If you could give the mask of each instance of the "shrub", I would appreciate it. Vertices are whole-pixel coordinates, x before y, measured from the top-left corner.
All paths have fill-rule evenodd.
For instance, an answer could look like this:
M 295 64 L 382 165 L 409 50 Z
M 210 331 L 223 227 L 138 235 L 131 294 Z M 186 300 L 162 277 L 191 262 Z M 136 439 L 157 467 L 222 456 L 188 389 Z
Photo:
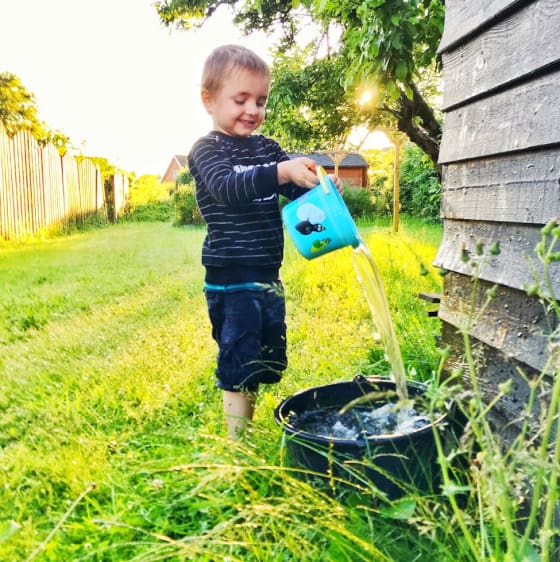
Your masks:
M 378 215 L 386 216 L 392 214 L 392 181 L 387 181 L 389 180 L 388 176 L 383 175 L 375 177 L 374 181 L 370 183 L 369 190 L 372 196 L 374 203 L 375 211 L 375 215 L 380 216 Z
M 128 199 L 128 203 L 131 208 L 151 203 L 155 201 L 162 201 L 169 200 L 170 194 L 170 185 L 173 184 L 159 182 L 158 176 L 154 175 L 143 175 L 136 179 L 131 184 Z
M 436 169 L 428 156 L 415 145 L 408 143 L 405 147 L 400 176 L 400 203 L 402 212 L 432 221 L 440 221 L 441 188 Z
M 174 194 L 175 208 L 176 209 L 174 225 L 176 226 L 191 225 L 200 225 L 204 223 L 197 204 L 194 185 L 192 183 L 186 185 L 180 184 Z
M 347 206 L 349 211 L 353 218 L 371 218 L 379 214 L 377 210 L 377 205 L 375 201 L 375 197 L 371 191 L 365 188 L 363 188 L 346 185 L 344 187 L 343 198 Z M 290 203 L 290 200 L 281 195 L 279 199 L 280 208 L 282 209 L 286 204 Z
M 170 199 L 163 201 L 153 201 L 143 205 L 139 205 L 135 207 L 128 207 L 124 216 L 129 220 L 139 222 L 168 222 L 173 219 L 175 211 L 173 203 Z
M 182 172 L 178 174 L 176 180 L 178 187 L 179 187 L 192 184 L 194 180 L 192 175 L 188 169 L 184 168 Z
M 170 195 L 170 184 L 166 183 L 160 183 L 158 177 L 154 175 L 143 175 L 136 179 L 131 186 L 125 213 L 125 217 L 129 220 L 140 222 L 167 222 L 173 219 L 174 212 L 174 207 Z
M 376 213 L 376 206 L 372 194 L 368 189 L 350 186 L 344 186 L 344 199 L 351 215 L 355 218 L 366 218 L 373 217 Z

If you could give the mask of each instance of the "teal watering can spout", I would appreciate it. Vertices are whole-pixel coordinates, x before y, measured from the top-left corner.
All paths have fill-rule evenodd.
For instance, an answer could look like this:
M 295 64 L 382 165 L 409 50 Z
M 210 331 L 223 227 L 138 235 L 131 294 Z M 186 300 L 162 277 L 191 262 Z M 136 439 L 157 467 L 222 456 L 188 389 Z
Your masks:
M 282 215 L 285 226 L 297 249 L 308 260 L 346 246 L 359 247 L 360 239 L 355 224 L 341 195 L 333 182 L 327 175 L 322 167 L 318 165 L 317 172 L 319 184 L 297 199 L 285 206 L 282 211 Z

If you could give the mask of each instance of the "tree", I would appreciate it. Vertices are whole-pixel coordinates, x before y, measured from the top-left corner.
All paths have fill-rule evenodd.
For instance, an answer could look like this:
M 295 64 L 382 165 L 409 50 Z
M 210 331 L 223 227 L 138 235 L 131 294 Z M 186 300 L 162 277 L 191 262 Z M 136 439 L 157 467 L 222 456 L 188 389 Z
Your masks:
M 9 136 L 13 136 L 18 130 L 26 130 L 38 132 L 42 127 L 37 115 L 37 108 L 34 95 L 25 88 L 18 77 L 11 73 L 5 72 L 0 74 L 0 120 Z
M 404 151 L 400 177 L 400 202 L 402 212 L 431 221 L 439 221 L 441 206 L 441 187 L 435 167 L 429 158 L 417 147 L 408 142 L 404 147 Z
M 331 78 L 342 73 L 341 58 L 326 58 L 315 60 L 309 63 L 305 61 L 306 52 L 302 51 L 297 56 L 277 54 L 272 70 L 272 87 L 267 107 L 267 117 L 263 125 L 263 132 L 274 136 L 286 150 L 293 151 L 339 150 L 344 146 L 353 127 L 365 118 L 360 115 L 359 107 L 355 99 L 345 90 L 340 82 Z
M 16 75 L 4 71 L 0 76 L 0 121 L 9 136 L 13 136 L 17 132 L 22 130 L 29 131 L 38 142 L 43 145 L 52 142 L 62 155 L 66 152 L 69 141 L 68 137 L 58 130 L 52 131 L 38 117 L 38 110 L 34 94 L 27 90 Z
M 325 22 L 333 19 L 343 25 L 342 52 L 347 62 L 347 83 L 367 89 L 377 90 L 378 95 L 376 108 L 393 116 L 398 129 L 406 135 L 437 163 L 441 133 L 441 123 L 430 99 L 434 94 L 434 75 L 439 69 L 437 50 L 443 29 L 444 9 L 444 0 L 359 0 L 355 4 L 347 1 L 325 0 L 318 15 Z
M 331 75 L 332 92 L 340 87 L 344 93 L 340 99 L 346 101 L 360 92 L 368 91 L 373 93 L 373 102 L 363 108 L 366 117 L 360 117 L 373 123 L 390 121 L 416 144 L 436 163 L 438 158 L 441 135 L 441 124 L 434 98 L 439 68 L 437 49 L 443 28 L 444 0 L 173 0 L 162 0 L 154 3 L 163 24 L 186 28 L 200 26 L 222 6 L 228 6 L 234 11 L 234 21 L 246 31 L 257 30 L 281 29 L 283 35 L 276 52 L 287 57 L 292 56 L 294 39 L 303 28 L 310 29 L 312 21 L 320 24 L 318 35 L 312 42 L 315 46 L 313 60 L 302 61 L 302 81 L 313 77 L 313 68 L 319 61 L 317 45 L 327 43 L 325 60 L 341 69 L 340 74 Z M 306 125 L 294 110 L 296 134 L 303 136 L 313 127 Z M 337 31 L 340 35 L 337 51 L 333 52 L 328 44 L 331 33 Z M 282 98 L 275 90 L 286 85 L 274 84 L 271 92 L 272 110 L 279 108 L 275 103 L 275 97 Z M 350 111 L 347 115 L 351 123 L 358 115 Z M 292 79 L 290 86 L 302 86 Z M 314 97 L 311 88 L 309 101 Z

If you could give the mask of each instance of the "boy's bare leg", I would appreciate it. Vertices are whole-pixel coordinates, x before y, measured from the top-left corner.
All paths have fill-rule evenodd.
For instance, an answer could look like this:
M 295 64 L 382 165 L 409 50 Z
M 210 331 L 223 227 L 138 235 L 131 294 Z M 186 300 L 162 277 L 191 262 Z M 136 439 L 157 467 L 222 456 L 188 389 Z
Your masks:
M 233 440 L 237 440 L 250 423 L 253 417 L 256 400 L 257 396 L 257 392 L 239 392 L 223 391 L 223 406 L 227 429 L 228 437 Z

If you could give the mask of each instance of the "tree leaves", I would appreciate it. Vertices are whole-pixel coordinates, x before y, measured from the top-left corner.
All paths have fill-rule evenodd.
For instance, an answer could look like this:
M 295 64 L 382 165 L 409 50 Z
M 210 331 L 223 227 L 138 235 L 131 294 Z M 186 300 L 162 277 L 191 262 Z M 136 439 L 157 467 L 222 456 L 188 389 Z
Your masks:
M 299 57 L 281 56 L 277 57 L 272 72 L 273 84 L 269 98 L 268 113 L 263 128 L 264 133 L 274 135 L 288 151 L 308 151 L 340 148 L 354 125 L 360 120 L 358 102 L 350 93 L 344 89 L 341 78 L 344 74 L 345 61 L 340 57 L 320 59 L 306 65 L 302 61 L 305 57 L 305 52 L 300 52 Z
M 1 72 L 0 77 L 0 121 L 9 137 L 22 130 L 29 131 L 41 146 L 51 141 L 63 156 L 66 151 L 70 139 L 59 130 L 53 131 L 39 118 L 35 95 L 27 90 L 16 75 L 9 72 Z
M 0 121 L 9 135 L 13 135 L 20 130 L 28 130 L 30 131 L 39 126 L 35 96 L 25 88 L 17 76 L 8 72 L 0 73 Z
M 426 69 L 437 68 L 437 50 L 443 29 L 444 13 L 444 0 L 160 0 L 155 5 L 161 20 L 167 25 L 180 25 L 191 18 L 208 19 L 221 4 L 233 8 L 235 22 L 248 33 L 253 30 L 281 30 L 285 36 L 278 46 L 277 55 L 294 56 L 295 38 L 302 29 L 309 31 L 309 22 L 320 22 L 323 27 L 312 41 L 315 58 L 311 60 L 299 58 L 301 81 L 295 78 L 296 69 L 291 70 L 290 88 L 296 88 L 295 94 L 287 94 L 288 84 L 279 85 L 282 80 L 275 81 L 271 95 L 271 109 L 267 118 L 273 117 L 274 135 L 278 139 L 278 132 L 297 145 L 308 145 L 312 134 L 320 134 L 315 140 L 322 145 L 331 135 L 340 136 L 345 120 L 357 119 L 356 125 L 365 120 L 379 121 L 381 111 L 403 132 L 437 163 L 441 126 L 436 110 L 425 96 L 419 78 L 427 74 Z M 327 56 L 345 62 L 340 74 L 332 75 L 332 88 L 323 82 L 325 110 L 314 107 L 318 92 L 313 87 L 303 88 L 304 83 L 316 69 L 318 47 L 335 27 L 341 34 L 337 46 L 328 45 Z M 356 90 L 364 84 L 377 84 L 386 94 L 367 117 L 352 109 L 350 101 Z M 329 93 L 339 94 L 339 102 L 335 102 Z M 282 115 L 276 116 L 276 108 L 281 109 Z M 307 117 L 300 112 L 307 107 Z M 288 107 L 289 102 L 295 103 L 295 107 Z M 279 87 L 278 96 L 273 90 Z

